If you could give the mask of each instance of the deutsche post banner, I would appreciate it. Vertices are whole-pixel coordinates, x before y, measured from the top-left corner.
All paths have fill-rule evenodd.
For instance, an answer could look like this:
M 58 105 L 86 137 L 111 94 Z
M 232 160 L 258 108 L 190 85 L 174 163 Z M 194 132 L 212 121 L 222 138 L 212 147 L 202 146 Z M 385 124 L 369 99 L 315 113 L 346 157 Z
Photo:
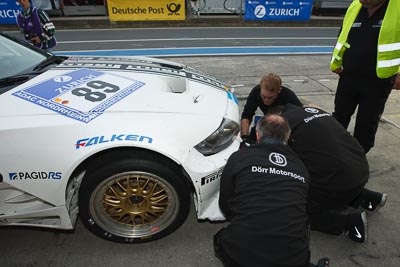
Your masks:
M 185 0 L 107 0 L 108 14 L 111 21 L 134 21 L 157 20 L 185 20 Z
M 16 18 L 18 14 L 20 11 L 20 7 L 16 0 L 15 1 L 7 0 L 0 0 L 0 24 L 16 24 Z
M 277 20 L 286 21 L 308 21 L 310 18 L 313 5 L 313 0 L 251 0 L 247 0 L 245 7 L 245 20 L 270 20 L 279 21 Z

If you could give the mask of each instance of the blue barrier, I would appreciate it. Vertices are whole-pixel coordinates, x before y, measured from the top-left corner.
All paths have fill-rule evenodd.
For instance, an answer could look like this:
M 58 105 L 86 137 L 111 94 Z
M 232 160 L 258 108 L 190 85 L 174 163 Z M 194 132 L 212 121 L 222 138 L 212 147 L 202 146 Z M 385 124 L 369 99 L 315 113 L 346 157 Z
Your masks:
M 16 0 L 0 0 L 0 24 L 16 24 L 16 18 L 21 9 Z
M 267 20 L 280 21 L 306 21 L 310 20 L 310 18 L 313 6 L 313 0 L 291 0 L 287 1 L 277 0 L 268 1 L 256 0 L 249 0 L 245 2 L 245 13 L 244 20 Z

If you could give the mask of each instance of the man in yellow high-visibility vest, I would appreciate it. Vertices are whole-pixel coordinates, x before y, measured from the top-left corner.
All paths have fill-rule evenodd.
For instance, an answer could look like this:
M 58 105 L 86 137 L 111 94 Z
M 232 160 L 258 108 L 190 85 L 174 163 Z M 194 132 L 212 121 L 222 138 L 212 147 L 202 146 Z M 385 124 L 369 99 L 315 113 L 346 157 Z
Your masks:
M 400 0 L 354 0 L 350 5 L 344 18 L 343 23 L 333 54 L 331 62 L 331 70 L 340 75 L 335 98 L 335 107 L 333 115 L 346 129 L 354 112 L 358 108 L 354 131 L 354 136 L 362 146 L 366 154 L 374 146 L 375 136 L 380 118 L 384 110 L 385 104 L 393 88 L 399 90 L 400 84 Z

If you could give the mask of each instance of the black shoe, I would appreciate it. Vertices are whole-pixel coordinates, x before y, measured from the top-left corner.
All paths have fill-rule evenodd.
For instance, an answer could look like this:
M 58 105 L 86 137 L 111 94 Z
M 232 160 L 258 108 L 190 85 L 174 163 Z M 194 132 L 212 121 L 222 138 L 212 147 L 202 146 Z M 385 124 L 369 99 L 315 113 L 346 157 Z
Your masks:
M 352 216 L 350 223 L 351 223 L 349 229 L 347 229 L 348 233 L 348 237 L 352 240 L 356 242 L 362 243 L 366 243 L 367 239 L 367 219 L 366 212 L 362 212 L 359 214 L 349 215 Z
M 387 198 L 387 194 L 383 194 L 381 193 L 368 190 L 368 191 L 362 205 L 361 206 L 364 210 L 372 212 L 375 212 L 385 205 Z
M 317 264 L 310 263 L 309 267 L 329 267 L 329 258 L 321 258 L 323 259 L 319 259 Z

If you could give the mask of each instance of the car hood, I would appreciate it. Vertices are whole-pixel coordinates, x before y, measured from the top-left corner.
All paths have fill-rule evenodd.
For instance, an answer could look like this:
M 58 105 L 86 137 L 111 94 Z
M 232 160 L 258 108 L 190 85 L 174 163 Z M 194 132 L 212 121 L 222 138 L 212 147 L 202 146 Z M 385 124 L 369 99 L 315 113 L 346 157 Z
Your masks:
M 19 116 L 54 115 L 75 119 L 80 114 L 88 120 L 96 118 L 98 114 L 122 112 L 163 113 L 184 113 L 200 115 L 222 117 L 226 115 L 229 101 L 237 101 L 234 97 L 221 82 L 194 69 L 183 65 L 164 60 L 142 57 L 121 58 L 101 57 L 71 57 L 58 66 L 54 67 L 9 91 L 0 96 L 0 117 Z

